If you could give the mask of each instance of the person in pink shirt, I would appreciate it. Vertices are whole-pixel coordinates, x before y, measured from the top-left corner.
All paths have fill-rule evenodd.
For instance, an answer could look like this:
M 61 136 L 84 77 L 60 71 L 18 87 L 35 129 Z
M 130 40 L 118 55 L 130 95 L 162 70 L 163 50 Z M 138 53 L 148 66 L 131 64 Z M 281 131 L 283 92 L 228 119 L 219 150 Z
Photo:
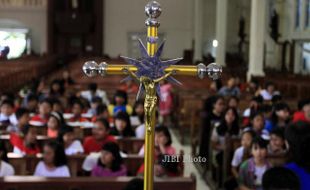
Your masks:
M 100 177 L 111 177 L 126 176 L 127 174 L 127 169 L 123 163 L 123 160 L 120 154 L 120 150 L 117 144 L 113 142 L 109 142 L 102 146 L 101 154 L 95 167 L 92 169 L 91 176 Z
M 47 132 L 47 136 L 50 138 L 57 138 L 58 136 L 58 134 L 62 127 L 64 127 L 63 119 L 60 113 L 56 112 L 51 112 L 51 113 L 48 120 L 47 125 L 48 129 Z
M 173 107 L 173 102 L 172 85 L 163 81 L 160 87 L 160 96 L 159 111 L 161 118 L 162 116 L 163 122 L 164 123 L 165 123 L 169 125 L 171 124 L 171 118 L 170 118 Z
M 174 147 L 170 144 L 172 144 L 172 140 L 171 135 L 167 127 L 163 126 L 159 126 L 155 128 L 155 164 L 154 171 L 156 176 L 165 176 L 163 175 L 172 176 L 177 176 L 179 171 L 178 170 L 178 165 L 181 163 L 176 162 L 166 163 L 161 160 L 163 160 L 165 156 L 171 156 L 176 155 L 176 151 Z M 142 175 L 144 171 L 144 164 L 141 166 L 138 171 L 138 175 Z M 140 156 L 144 155 L 144 147 L 142 147 L 139 153 Z

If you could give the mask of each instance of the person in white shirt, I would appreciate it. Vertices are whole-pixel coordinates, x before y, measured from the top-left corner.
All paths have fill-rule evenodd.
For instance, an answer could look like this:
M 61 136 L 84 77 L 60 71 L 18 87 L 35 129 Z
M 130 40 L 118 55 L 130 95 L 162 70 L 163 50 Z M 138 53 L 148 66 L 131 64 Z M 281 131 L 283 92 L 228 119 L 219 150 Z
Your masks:
M 2 160 L 0 162 L 0 177 L 9 176 L 14 176 L 15 171 L 13 167 L 13 166 L 6 162 Z
M 275 91 L 275 86 L 272 82 L 269 82 L 266 84 L 266 88 L 262 90 L 261 90 L 260 94 L 266 102 L 267 101 L 271 101 L 273 96 L 275 95 L 279 95 L 281 94 L 277 91 Z
M 82 167 L 83 171 L 87 174 L 85 175 L 90 175 L 90 173 L 94 167 L 95 167 L 98 162 L 99 157 L 100 159 L 101 153 L 102 152 L 94 152 L 92 153 L 91 153 L 87 156 L 83 162 Z M 120 150 L 120 154 L 122 158 L 126 158 L 128 155 L 121 151 Z
M 3 141 L 0 141 L 0 177 L 9 176 L 13 176 L 15 173 L 15 171 L 13 167 L 8 163 L 7 152 L 5 145 Z
M 105 91 L 97 89 L 97 84 L 95 83 L 91 83 L 90 85 L 89 83 L 88 89 L 87 91 L 83 91 L 81 92 L 81 96 L 86 99 L 90 102 L 91 102 L 94 97 L 98 97 L 101 98 L 103 103 L 107 105 L 109 105 L 109 100 Z
M 143 125 L 139 125 L 135 130 L 135 134 L 137 138 L 145 138 L 145 124 L 141 124 Z
M 23 108 L 18 108 L 15 113 L 16 118 L 18 122 L 17 125 L 9 125 L 6 130 L 7 132 L 12 133 L 12 132 L 19 133 L 22 131 L 23 127 L 27 125 L 29 123 L 30 119 L 29 111 L 27 109 Z
M 58 137 L 58 141 L 62 143 L 63 143 L 65 150 L 65 154 L 67 155 L 71 155 L 80 154 L 84 153 L 84 149 L 80 141 L 75 139 L 74 131 L 72 127 L 65 127 L 61 129 Z
M 18 122 L 16 117 L 14 113 L 14 103 L 10 100 L 5 100 L 1 103 L 0 112 L 0 123 L 4 125 L 17 125 Z
M 242 132 L 241 141 L 241 147 L 240 147 L 235 150 L 231 164 L 232 168 L 232 172 L 233 176 L 237 179 L 239 175 L 238 173 L 238 169 L 242 162 L 249 158 L 251 155 L 251 144 L 255 135 L 255 132 L 251 130 L 247 130 Z
M 70 174 L 69 169 L 67 165 L 67 159 L 65 153 L 65 152 L 61 144 L 55 141 L 49 141 L 44 145 L 43 150 L 43 161 L 40 161 L 37 165 L 35 169 L 34 176 L 51 177 L 70 177 Z

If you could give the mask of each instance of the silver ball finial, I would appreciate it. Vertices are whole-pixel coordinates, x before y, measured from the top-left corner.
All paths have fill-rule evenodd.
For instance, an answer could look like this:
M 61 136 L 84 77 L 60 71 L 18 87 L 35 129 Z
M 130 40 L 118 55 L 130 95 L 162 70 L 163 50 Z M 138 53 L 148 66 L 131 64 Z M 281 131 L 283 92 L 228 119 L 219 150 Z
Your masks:
M 199 63 L 197 67 L 198 69 L 198 77 L 202 79 L 203 78 L 207 75 L 209 75 L 207 76 L 213 80 L 216 80 L 220 78 L 222 73 L 222 67 L 219 65 L 215 63 L 212 63 L 207 66 L 203 65 L 205 64 L 200 63 L 200 65 Z
M 159 3 L 155 1 L 152 1 L 148 3 L 145 7 L 145 11 L 146 15 L 150 18 L 155 19 L 159 17 L 161 13 L 162 12 L 161 7 Z
M 89 62 L 85 62 L 85 64 L 83 66 L 83 70 L 84 74 L 85 74 L 89 77 L 93 77 L 97 75 L 98 75 L 98 64 L 94 61 L 87 61 Z
M 85 62 L 85 64 L 83 66 L 83 72 L 89 77 L 93 77 L 98 75 L 98 74 L 102 76 L 105 76 L 106 75 L 106 71 L 108 66 L 107 63 L 103 62 L 98 65 L 95 61 L 87 61 L 89 62 Z

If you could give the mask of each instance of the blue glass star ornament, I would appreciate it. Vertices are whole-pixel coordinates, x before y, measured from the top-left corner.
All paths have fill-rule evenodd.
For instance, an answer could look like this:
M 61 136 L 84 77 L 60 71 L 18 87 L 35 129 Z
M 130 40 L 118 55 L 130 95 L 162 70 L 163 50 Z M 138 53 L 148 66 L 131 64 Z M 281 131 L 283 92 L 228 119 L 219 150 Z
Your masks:
M 141 59 L 136 59 L 123 56 L 121 56 L 127 63 L 136 67 L 137 67 L 137 70 L 135 74 L 140 78 L 141 76 L 145 76 L 150 78 L 154 80 L 155 79 L 159 78 L 165 75 L 165 69 L 172 65 L 176 64 L 177 63 L 184 58 L 179 58 L 163 61 L 160 58 L 162 54 L 165 42 L 166 41 L 162 42 L 154 56 L 149 56 L 147 50 L 141 40 L 139 38 L 139 47 L 141 55 Z M 166 80 L 172 83 L 177 85 L 181 85 L 181 82 L 180 82 L 171 76 L 169 76 Z M 141 83 L 139 89 L 136 99 L 139 99 L 142 95 L 144 91 L 144 87 Z M 160 85 L 156 83 L 156 88 L 157 94 L 160 98 Z M 127 81 L 132 79 L 133 78 L 129 76 L 125 78 L 120 82 L 122 82 Z

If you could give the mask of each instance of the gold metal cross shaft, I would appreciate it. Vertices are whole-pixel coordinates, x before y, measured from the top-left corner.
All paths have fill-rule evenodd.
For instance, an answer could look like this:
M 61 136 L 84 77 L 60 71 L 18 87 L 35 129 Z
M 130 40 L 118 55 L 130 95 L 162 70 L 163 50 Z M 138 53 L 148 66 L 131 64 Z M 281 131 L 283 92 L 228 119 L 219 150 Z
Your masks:
M 139 77 L 134 74 L 138 69 L 137 67 L 130 65 L 108 65 L 107 63 L 103 62 L 98 65 L 95 61 L 89 61 L 84 64 L 83 69 L 84 72 L 87 76 L 92 77 L 98 75 L 104 76 L 109 75 L 116 75 L 129 74 L 132 78 L 136 79 L 141 83 L 142 83 L 145 90 L 145 101 L 144 105 L 145 115 L 145 143 L 144 148 L 145 152 L 144 156 L 144 190 L 153 190 L 154 170 L 154 131 L 156 119 L 155 114 L 157 102 L 157 98 L 155 86 L 160 80 L 164 80 L 172 74 L 197 76 L 202 79 L 207 75 L 214 80 L 220 78 L 222 72 L 222 68 L 213 62 L 207 66 L 201 63 L 196 66 L 172 65 L 165 69 L 165 75 L 157 79 L 151 79 L 146 76 Z M 148 17 L 145 23 L 147 27 L 147 52 L 150 57 L 154 56 L 157 50 L 158 32 L 159 22 L 157 19 L 161 13 L 161 6 L 155 1 L 150 1 L 145 8 L 145 12 Z

